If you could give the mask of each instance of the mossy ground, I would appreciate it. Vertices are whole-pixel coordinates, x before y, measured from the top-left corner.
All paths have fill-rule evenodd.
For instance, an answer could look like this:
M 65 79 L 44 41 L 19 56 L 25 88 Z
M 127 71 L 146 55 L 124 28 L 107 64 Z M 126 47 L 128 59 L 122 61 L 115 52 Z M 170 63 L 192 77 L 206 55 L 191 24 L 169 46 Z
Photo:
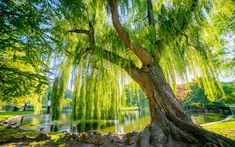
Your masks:
M 46 133 L 46 134 L 29 130 L 23 130 L 16 128 L 6 128 L 2 126 L 0 126 L 0 145 L 2 145 L 4 144 L 8 146 L 16 144 L 27 145 L 60 145 L 64 144 L 63 140 L 61 140 L 64 134 L 62 133 Z M 47 137 L 49 138 L 46 138 Z

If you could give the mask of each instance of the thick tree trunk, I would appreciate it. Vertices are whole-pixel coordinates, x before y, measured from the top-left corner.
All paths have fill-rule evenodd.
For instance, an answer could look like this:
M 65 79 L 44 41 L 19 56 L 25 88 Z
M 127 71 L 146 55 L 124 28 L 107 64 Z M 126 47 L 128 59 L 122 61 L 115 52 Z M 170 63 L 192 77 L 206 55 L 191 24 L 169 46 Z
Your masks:
M 139 135 L 138 140 L 138 145 L 143 146 L 206 146 L 235 146 L 235 142 L 229 139 L 211 132 L 205 130 L 199 126 L 195 125 L 192 121 L 184 112 L 181 108 L 179 103 L 176 98 L 171 88 L 167 82 L 162 71 L 160 66 L 158 65 L 152 65 L 148 67 L 144 67 L 140 69 L 135 69 L 127 70 L 128 74 L 139 84 L 144 92 L 148 98 L 151 117 L 151 124 L 144 129 Z

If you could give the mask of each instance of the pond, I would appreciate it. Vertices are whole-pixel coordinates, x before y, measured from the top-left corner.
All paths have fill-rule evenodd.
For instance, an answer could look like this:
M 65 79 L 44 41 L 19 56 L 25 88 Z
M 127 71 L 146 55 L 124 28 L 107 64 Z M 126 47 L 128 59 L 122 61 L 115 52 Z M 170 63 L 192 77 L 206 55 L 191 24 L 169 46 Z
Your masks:
M 108 132 L 121 133 L 130 132 L 133 130 L 139 131 L 143 129 L 145 126 L 149 124 L 150 120 L 150 118 L 149 111 L 122 111 L 121 115 L 119 120 L 103 120 L 97 121 L 93 120 L 87 121 L 82 121 L 72 122 L 70 119 L 70 114 L 63 114 L 60 121 L 51 121 L 51 119 L 50 115 L 29 115 L 12 118 L 10 123 L 15 123 L 15 122 L 23 128 L 28 129 L 39 131 L 48 132 L 82 132 L 92 130 L 98 130 L 105 133 Z M 227 116 L 225 115 L 209 113 L 207 114 L 190 114 L 191 117 L 194 122 L 195 123 L 199 125 L 202 124 L 210 122 L 217 121 L 224 119 Z

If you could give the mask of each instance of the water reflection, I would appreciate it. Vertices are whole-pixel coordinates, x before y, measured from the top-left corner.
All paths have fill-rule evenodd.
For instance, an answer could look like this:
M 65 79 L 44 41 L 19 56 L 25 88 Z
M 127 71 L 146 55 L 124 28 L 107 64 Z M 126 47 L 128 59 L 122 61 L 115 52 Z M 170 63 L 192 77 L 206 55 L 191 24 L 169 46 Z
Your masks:
M 206 123 L 217 121 L 224 119 L 226 116 L 226 115 L 219 114 L 207 113 L 204 113 L 200 114 L 192 114 L 191 116 L 191 120 L 192 118 L 193 122 L 199 125 Z
M 52 121 L 50 115 L 46 114 L 47 115 L 30 115 L 18 117 L 16 117 L 10 121 L 15 122 L 23 128 L 46 132 L 82 132 L 92 130 L 98 130 L 102 132 L 108 132 L 123 133 L 133 131 L 131 130 L 139 131 L 141 130 L 149 124 L 150 120 L 150 116 L 149 111 L 122 111 L 119 120 L 89 120 L 71 121 L 70 116 L 70 114 L 63 114 L 60 121 Z M 197 124 L 201 124 L 209 122 L 221 120 L 225 118 L 226 117 L 225 115 L 215 114 L 191 114 L 191 117 L 193 121 Z

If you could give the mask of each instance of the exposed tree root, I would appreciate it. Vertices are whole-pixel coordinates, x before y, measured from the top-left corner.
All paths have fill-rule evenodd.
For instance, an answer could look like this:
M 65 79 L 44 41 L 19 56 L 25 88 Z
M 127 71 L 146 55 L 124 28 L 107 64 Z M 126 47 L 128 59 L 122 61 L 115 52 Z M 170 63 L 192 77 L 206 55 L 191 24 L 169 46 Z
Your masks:
M 57 141 L 62 142 L 65 146 L 98 147 L 159 147 L 204 147 L 202 146 L 209 147 L 235 147 L 235 141 L 229 139 L 217 134 L 207 131 L 200 127 L 193 124 L 176 125 L 167 119 L 165 119 L 163 124 L 161 121 L 161 123 L 154 121 L 140 132 L 132 132 L 124 134 L 105 133 L 101 133 L 97 131 L 90 131 L 82 133 L 66 133 L 60 137 Z M 36 137 L 32 137 L 24 136 L 21 138 L 11 138 L 6 142 L 6 146 L 13 144 L 17 146 L 26 145 L 26 146 L 31 142 L 45 141 L 48 142 L 44 145 L 50 145 L 57 144 L 47 134 L 41 133 Z
M 152 124 L 148 126 L 142 131 L 139 134 L 137 142 L 137 146 L 151 146 L 162 147 L 160 146 L 166 147 L 164 146 L 171 147 L 182 147 L 186 146 L 199 147 L 203 146 L 220 147 L 231 147 L 235 146 L 235 141 L 232 140 L 222 136 L 205 130 L 195 125 L 190 126 L 193 128 L 189 131 L 185 129 L 189 126 L 186 125 L 182 127 L 184 127 L 184 129 L 179 127 L 179 128 L 172 123 L 168 122 L 168 127 L 161 126 L 161 125 L 156 122 L 153 122 Z M 195 130 L 195 132 L 191 132 L 191 130 Z
M 74 145 L 78 143 L 80 144 L 92 146 L 111 147 L 111 146 L 126 147 L 136 147 L 134 146 L 141 147 L 200 147 L 204 146 L 209 147 L 231 147 L 235 146 L 235 141 L 229 139 L 222 136 L 205 130 L 199 127 L 199 131 L 196 131 L 193 133 L 189 131 L 186 131 L 177 127 L 172 123 L 168 122 L 168 124 L 163 126 L 156 122 L 153 122 L 148 126 L 140 132 L 134 132 L 123 134 L 102 133 L 95 131 L 91 131 L 84 133 L 68 133 L 64 136 L 63 140 L 68 144 Z M 198 126 L 193 126 L 196 127 Z

